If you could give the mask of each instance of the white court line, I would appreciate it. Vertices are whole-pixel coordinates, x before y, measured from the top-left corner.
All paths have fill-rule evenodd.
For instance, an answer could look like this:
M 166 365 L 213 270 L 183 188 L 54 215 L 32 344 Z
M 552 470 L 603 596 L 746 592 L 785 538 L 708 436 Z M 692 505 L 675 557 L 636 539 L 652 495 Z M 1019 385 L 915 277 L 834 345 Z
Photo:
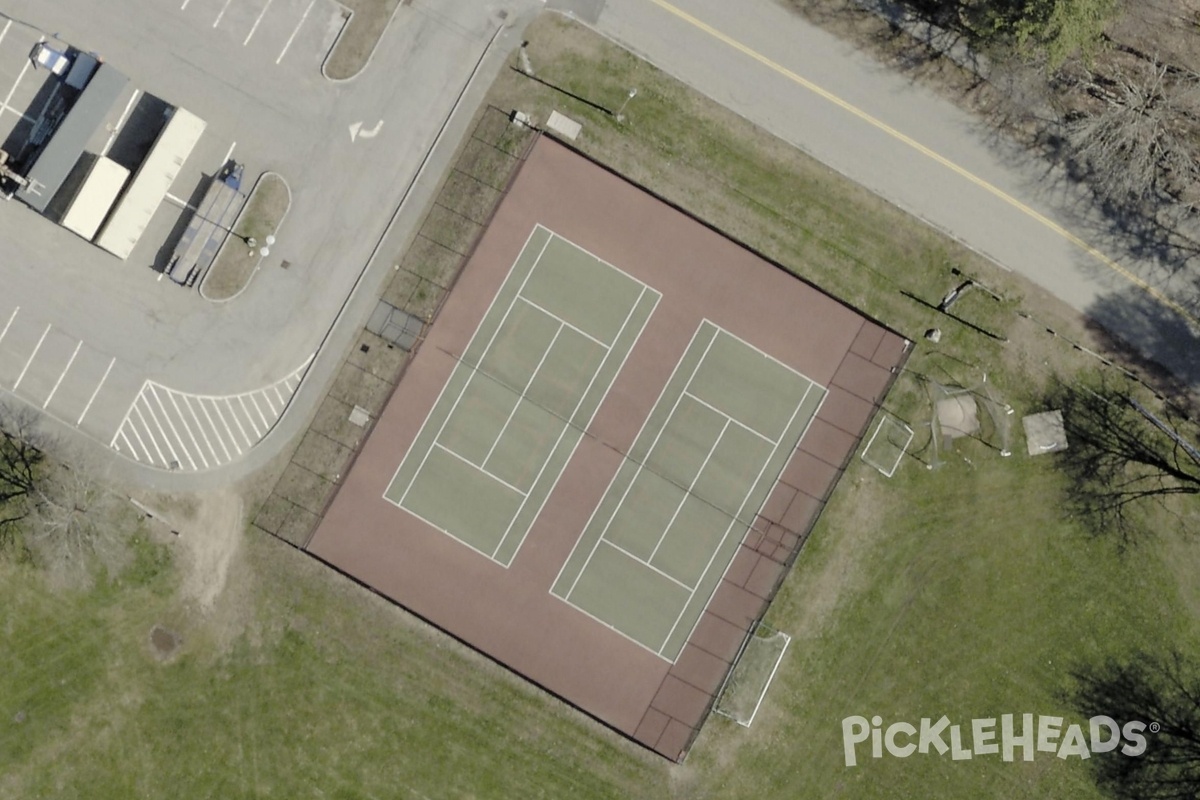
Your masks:
M 689 599 L 694 593 L 693 587 L 691 587 L 648 562 L 636 556 L 610 540 L 603 540 L 604 544 L 620 552 L 627 557 L 639 564 L 651 570 L 689 592 Z
M 179 408 L 175 398 L 177 395 L 184 400 L 184 404 L 195 423 L 197 428 L 205 442 L 206 446 L 212 455 L 215 462 L 219 465 L 222 463 L 219 455 L 212 445 L 205 429 L 204 425 L 194 410 L 187 394 L 176 392 L 172 392 L 171 396 L 173 405 Z M 188 421 L 184 417 L 181 410 L 180 415 L 186 426 Z M 219 436 L 214 428 L 213 434 L 218 438 L 220 444 Z M 228 459 L 228 453 L 226 453 L 226 459 Z M 189 429 L 190 435 L 190 425 L 188 425 Z
M 310 12 L 315 4 L 316 0 L 311 0 L 308 6 L 305 10 L 303 14 L 276 60 L 277 65 L 281 62 Z
M 738 420 L 720 409 L 705 401 L 696 395 L 689 392 L 684 392 L 688 397 L 717 414 L 721 415 L 734 424 L 751 434 L 773 445 L 779 444 L 777 440 L 773 440 Z
M 214 29 L 218 26 L 232 1 L 233 0 L 226 0 L 220 12 L 215 20 L 212 25 Z
M 78 354 L 83 342 L 80 340 L 77 344 L 66 366 L 61 373 L 48 396 L 41 407 L 45 409 L 51 401 L 59 388 L 65 376 L 69 370 Z
M 9 319 L 4 328 L 0 333 L 0 342 L 2 342 L 6 335 L 12 323 L 15 319 L 20 309 L 20 305 L 14 308 L 14 309 Z
M 667 525 L 662 532 L 649 557 L 644 562 L 648 566 L 653 566 L 652 561 L 675 522 L 687 499 L 693 495 L 694 487 L 703 473 L 713 454 L 719 447 L 720 443 L 729 427 L 731 422 L 731 418 L 727 418 L 720 433 L 714 442 L 696 474 L 695 474 Z M 694 591 L 695 586 L 689 586 L 689 591 Z
M 620 636 L 658 658 L 669 663 L 673 663 L 670 659 L 666 659 L 661 653 L 657 652 L 647 645 L 639 641 L 615 626 L 611 623 L 601 619 L 582 607 L 568 600 L 561 598 L 557 598 L 590 619 Z
M 48 324 L 45 329 L 33 351 L 24 366 L 13 387 L 12 391 L 15 393 L 36 356 L 46 337 L 51 329 L 52 325 Z
M 209 467 L 208 461 L 204 454 L 204 449 L 200 447 L 199 442 L 188 423 L 186 418 L 175 399 L 176 392 L 166 386 L 162 387 L 173 407 L 180 423 L 184 428 L 205 468 Z M 164 404 L 159 398 L 159 402 L 163 407 L 164 413 L 169 423 L 177 435 L 177 431 Z M 186 442 L 181 439 L 181 443 L 187 451 Z M 156 399 L 158 399 L 157 391 L 155 390 Z
M 226 403 L 230 415 L 242 436 L 248 448 L 253 446 L 256 440 L 251 438 L 246 432 L 238 416 L 230 398 L 223 398 L 222 402 Z M 224 421 L 224 415 L 214 399 L 214 405 Z
M 489 478 L 504 486 L 510 490 L 523 497 L 527 497 L 527 493 L 493 475 L 477 465 L 451 450 L 440 444 L 435 442 L 434 447 L 438 448 L 462 462 L 481 472 Z
M 614 339 L 614 344 L 621 339 L 634 313 L 648 290 L 655 295 L 654 304 L 642 325 L 637 337 L 626 350 L 620 364 L 588 419 L 580 428 L 581 434 L 562 463 L 549 491 L 545 493 L 538 507 L 522 535 L 513 556 L 519 551 L 533 526 L 536 522 L 567 467 L 573 459 L 579 444 L 618 378 L 626 361 L 640 339 L 661 298 L 661 293 L 644 285 L 638 298 L 628 313 L 617 335 Z M 566 431 L 574 426 L 574 418 L 592 389 L 596 379 L 604 369 L 612 352 L 611 348 L 594 373 L 561 432 L 550 454 L 556 454 Z M 497 552 L 510 535 L 512 527 L 524 509 L 524 500 L 511 520 L 500 543 L 493 554 Z M 533 482 L 530 489 L 537 486 L 549 462 L 549 457 L 543 464 Z M 503 565 L 510 566 L 512 559 Z
M 262 433 L 256 424 L 244 399 L 244 395 L 238 395 L 236 398 L 245 413 L 246 419 L 249 423 L 254 431 L 257 440 L 262 438 Z
M 629 493 L 652 456 L 663 433 L 668 427 L 678 408 L 680 402 L 695 376 L 705 360 L 712 345 L 721 329 L 714 325 L 715 330 L 713 336 L 707 344 L 701 358 L 693 368 L 680 394 L 674 402 L 667 418 L 656 433 L 650 447 L 639 462 L 633 478 L 626 487 L 616 507 L 606 522 L 598 540 L 585 562 L 584 567 L 576 577 L 565 599 L 569 598 L 595 552 L 600 542 L 605 540 L 607 532 L 618 513 L 624 505 Z M 657 408 L 657 401 L 647 417 L 647 422 Z M 634 440 L 631 450 L 635 447 L 640 437 L 639 431 L 639 437 Z M 627 453 L 624 458 L 630 459 Z M 700 327 L 704 326 L 704 320 Z
M 106 370 L 100 381 L 97 385 L 83 411 L 77 421 L 75 426 L 79 426 L 90 409 L 97 396 L 113 367 L 116 359 L 113 356 Z M 125 417 L 128 418 L 128 410 Z
M 624 464 L 624 459 L 615 471 L 601 498 L 601 502 L 596 505 L 592 510 L 580 536 L 573 547 L 571 552 L 565 560 L 554 580 L 551 584 L 550 593 L 566 602 L 566 597 L 555 594 L 554 589 L 566 568 L 567 564 L 572 560 L 582 540 L 582 536 L 591 526 L 603 500 L 607 497 L 621 472 L 621 468 Z M 674 366 L 668 378 L 655 401 L 650 412 L 643 421 L 636 436 L 633 440 L 634 445 L 640 439 L 650 418 L 665 394 L 666 390 L 671 384 L 683 360 L 682 356 Z M 684 355 L 689 352 L 699 336 L 700 331 L 704 326 L 703 322 L 697 328 L 684 351 Z M 592 553 L 598 544 L 599 539 L 592 545 Z
M 106 155 L 126 120 L 128 115 L 141 93 L 141 89 L 136 89 L 127 104 L 100 153 L 102 157 Z
M 744 524 L 749 528 L 749 524 L 742 522 L 741 518 L 745 510 L 746 504 L 762 479 L 763 474 L 779 450 L 778 443 L 770 454 L 764 461 L 757 476 L 744 496 L 743 500 L 738 509 L 737 515 L 732 517 L 729 525 L 721 540 L 710 556 L 709 560 L 696 583 L 697 589 L 693 590 L 692 596 L 682 607 L 674 624 L 664 639 L 660 649 L 665 648 L 687 609 L 693 602 L 698 588 L 703 582 L 712 566 L 713 562 L 724 546 L 727 539 L 737 525 Z M 793 411 L 788 423 L 783 429 L 785 433 L 795 421 L 796 417 L 814 386 L 818 386 L 815 381 L 805 378 L 809 382 L 809 386 L 801 400 Z M 817 407 L 810 416 L 796 442 L 802 441 L 828 394 L 826 391 Z M 702 608 L 707 608 L 721 581 L 717 581 L 710 592 Z M 684 640 L 685 644 L 690 637 L 703 614 L 703 609 L 693 624 L 692 630 Z M 722 572 L 722 581 L 733 560 L 732 555 Z M 764 505 L 770 494 L 769 486 L 763 501 Z M 783 468 L 790 461 L 791 453 L 784 463 Z
M 529 299 L 519 294 L 516 299 L 523 302 L 556 321 L 607 350 L 611 349 L 611 344 L 605 343 L 599 339 L 589 334 L 545 308 Z
M 256 19 L 249 33 L 243 42 L 243 46 L 247 45 L 253 36 L 267 11 L 274 0 L 267 0 L 266 4 Z M 227 155 L 223 164 L 228 162 L 229 156 Z
M 549 238 L 543 246 L 533 264 L 524 278 L 513 299 L 504 313 L 498 325 L 490 337 L 475 367 L 467 367 L 472 370 L 466 382 L 451 407 L 450 411 L 443 421 L 434 437 L 433 442 L 436 445 L 449 421 L 452 417 L 461 399 L 465 394 L 474 378 L 479 371 L 498 334 L 503 327 L 516 302 L 530 277 L 536 269 L 541 258 L 549 242 Z M 464 351 L 464 355 L 469 352 L 474 343 L 475 336 L 482 327 L 483 323 L 491 313 L 493 307 L 509 278 L 507 275 L 505 281 L 501 286 L 501 288 L 493 298 L 487 310 L 481 320 L 467 347 Z M 417 469 L 397 504 L 396 505 L 403 507 L 403 503 L 407 496 L 408 492 L 415 483 L 417 477 L 420 473 L 429 454 L 432 450 L 432 445 L 430 450 L 426 451 Z M 456 365 L 443 388 L 443 391 L 449 384 L 457 370 L 459 365 Z M 432 414 L 434 409 L 441 400 L 441 393 L 439 393 L 438 400 L 430 410 L 429 414 Z M 512 270 L 520 259 L 520 254 L 508 273 L 511 277 Z M 418 437 L 424 429 L 424 422 L 418 434 Z M 400 466 L 403 467 L 404 461 L 403 460 Z M 398 474 L 400 467 L 397 467 L 397 474 Z M 466 363 L 459 361 L 460 365 Z M 521 253 L 524 254 L 524 246 Z M 526 244 L 528 246 L 528 238 Z
M 218 443 L 222 448 L 225 454 L 225 461 L 227 462 L 232 459 L 232 456 L 211 416 L 205 407 L 202 398 L 197 397 L 196 402 L 199 406 L 205 417 L 208 425 L 213 431 L 214 437 L 218 439 Z M 202 424 L 197 416 L 188 396 L 184 395 L 185 403 L 197 421 L 198 426 Z M 220 464 L 219 456 L 214 452 L 214 456 Z
M 172 461 L 178 463 L 177 455 L 166 435 L 165 431 L 158 422 L 157 418 L 147 404 L 147 411 L 149 411 L 155 427 L 157 427 L 171 453 L 171 459 L 167 458 L 158 443 L 158 438 L 154 436 L 150 425 L 138 404 L 146 401 L 140 393 L 131 410 L 135 412 L 140 420 L 158 455 L 161 463 L 167 467 Z
M 547 228 L 539 222 L 535 228 L 541 228 L 549 232 L 552 238 L 556 238 L 568 244 L 578 250 L 586 254 L 595 260 L 624 276 L 630 280 L 646 289 L 654 290 L 642 281 L 631 274 L 600 257 L 585 248 Z
M 205 400 L 212 404 L 215 413 L 227 432 L 230 444 L 232 444 L 239 455 L 243 454 L 243 451 L 237 442 L 237 438 L 228 424 L 223 415 L 217 402 L 211 398 L 202 398 L 199 400 L 202 409 L 207 417 L 211 418 L 204 404 Z
M 534 370 L 519 394 L 518 399 L 509 414 L 501 430 L 493 442 L 480 467 L 487 471 L 487 464 L 520 406 L 528 391 L 561 333 L 564 327 L 561 323 L 556 331 Z
M 264 431 L 269 431 L 271 424 L 263 413 L 254 396 L 254 393 L 249 393 L 245 396 L 249 397 L 250 402 L 254 407 L 263 423 Z
M 186 443 L 180 435 L 169 415 L 165 405 L 157 393 L 154 382 L 147 382 L 147 387 L 159 407 L 168 426 L 171 430 L 190 464 L 193 470 L 197 469 L 197 464 L 186 447 Z M 154 411 L 147 396 L 146 405 L 163 435 L 165 441 L 173 456 L 175 461 L 178 461 L 178 455 L 172 445 L 170 440 L 158 419 L 158 415 Z M 168 391 L 165 386 L 164 391 Z

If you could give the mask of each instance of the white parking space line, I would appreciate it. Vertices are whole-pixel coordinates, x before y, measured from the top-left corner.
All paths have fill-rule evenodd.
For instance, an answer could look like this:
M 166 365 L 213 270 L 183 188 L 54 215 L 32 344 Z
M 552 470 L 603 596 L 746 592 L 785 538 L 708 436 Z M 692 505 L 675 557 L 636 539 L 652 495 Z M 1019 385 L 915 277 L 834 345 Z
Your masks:
M 226 0 L 220 12 L 211 26 L 214 28 L 218 27 L 218 26 L 232 1 L 233 0 Z
M 92 406 L 102 386 L 103 386 L 116 362 L 116 358 L 114 356 L 111 360 L 100 381 L 91 395 L 85 407 L 76 422 L 77 426 L 81 425 L 84 418 Z
M 270 7 L 273 1 L 274 0 L 268 0 L 256 19 L 251 29 L 243 42 L 243 46 L 248 45 L 267 11 Z M 226 163 L 228 160 L 228 155 L 226 158 Z
M 147 460 L 152 461 L 153 457 L 149 450 L 146 446 L 140 435 L 135 427 L 130 426 L 130 430 L 138 441 L 138 445 L 146 456 Z M 127 436 L 125 441 L 128 441 Z
M 229 414 L 245 442 L 247 447 L 253 447 L 254 441 L 246 432 L 232 404 L 232 400 L 228 398 L 224 398 L 221 402 L 226 404 Z M 222 412 L 220 407 L 214 399 L 214 406 L 224 422 L 224 412 Z
M 164 391 L 180 423 L 187 434 L 197 455 L 203 463 L 205 468 L 209 467 L 209 462 L 187 418 L 176 399 L 177 392 L 164 387 Z M 186 442 L 182 442 L 185 450 L 187 449 Z M 168 413 L 168 420 L 171 418 Z
M 272 420 L 276 419 L 279 413 L 266 390 L 262 390 L 261 394 L 264 401 L 271 411 Z
M 60 374 L 51 391 L 42 405 L 43 410 L 47 407 L 57 392 L 63 380 L 76 358 L 83 344 L 81 339 L 77 344 L 66 366 Z
M 160 461 L 164 466 L 169 463 L 166 457 L 158 443 L 158 439 L 154 436 L 144 414 L 141 409 L 135 404 L 134 409 L 158 455 Z M 162 434 L 164 441 L 170 450 L 170 444 L 166 439 L 165 433 L 155 418 L 155 426 L 159 428 L 160 434 Z M 143 398 L 139 395 L 138 402 L 143 402 Z M 147 410 L 153 415 L 152 411 L 147 406 Z M 174 454 L 172 450 L 172 456 L 174 459 Z
M 249 409 L 245 402 L 244 396 L 239 395 L 237 398 L 245 414 L 247 419 L 255 433 L 256 438 L 261 438 L 262 434 L 257 425 L 256 425 Z
M 208 411 L 203 402 L 203 398 L 196 398 L 196 403 L 199 407 L 205 418 L 209 427 L 213 430 L 213 434 L 224 453 L 226 462 L 231 460 L 232 456 L 211 416 Z M 184 399 L 192 413 L 196 417 L 195 410 L 192 405 L 190 398 L 185 395 Z M 219 458 L 214 450 L 214 458 Z M 200 423 L 198 416 L 197 423 Z
M 11 19 L 6 22 L 2 31 L 0 31 L 0 44 L 2 44 L 3 40 L 7 34 L 13 23 Z
M 309 364 L 311 356 L 302 366 L 284 378 L 259 389 L 232 395 L 216 396 L 182 392 L 150 380 L 145 381 L 110 441 L 110 448 L 156 467 L 196 471 L 222 466 L 243 455 L 267 434 L 283 413 Z M 283 392 L 280 386 L 293 387 Z
M 173 420 L 168 408 L 159 395 L 156 385 L 152 381 L 151 386 L 151 392 L 163 412 L 163 416 L 179 443 L 182 450 L 195 470 L 196 462 L 187 446 L 187 443 L 181 435 Z M 164 392 L 167 396 L 175 410 L 181 424 L 191 440 L 196 453 L 204 463 L 205 467 L 209 466 L 200 449 L 198 442 L 192 434 L 173 399 L 171 390 L 163 387 Z
M 101 156 L 106 156 L 114 141 L 124 124 L 132 108 L 141 94 L 141 89 L 136 89 L 127 104 L 100 153 Z
M 276 60 L 276 64 L 280 63 L 288 51 L 316 2 L 316 0 L 311 0 L 288 39 Z
M 172 393 L 172 402 L 175 403 L 175 396 L 178 394 L 193 420 L 197 429 L 204 440 L 206 446 L 216 463 L 222 463 L 206 432 L 205 433 L 204 427 L 186 395 L 178 393 Z
M 3 109 L 8 109 L 12 97 L 21 81 L 30 67 L 30 62 L 26 61 L 4 100 L 0 105 Z M 39 41 L 44 41 L 44 39 L 39 39 Z
M 160 398 L 153 382 L 148 381 L 147 384 L 150 390 L 150 394 L 161 411 L 164 419 L 170 429 L 193 470 L 197 468 L 196 462 L 187 450 L 184 441 L 167 412 L 167 409 Z M 144 396 L 148 409 L 154 417 L 163 435 L 164 439 L 176 462 L 181 463 L 169 437 L 159 421 L 153 407 L 150 403 L 149 396 Z
M 2 342 L 8 332 L 20 309 L 20 306 L 15 307 L 8 320 L 4 328 L 0 333 L 0 342 Z
M 124 433 L 119 431 L 120 438 L 125 442 L 126 448 L 133 457 L 136 460 L 140 462 L 142 460 L 128 438 Z M 118 448 L 120 451 L 122 448 Z
M 16 392 L 41 347 L 50 331 L 52 326 L 48 324 L 43 332 L 31 354 L 25 364 L 12 389 L 13 392 Z

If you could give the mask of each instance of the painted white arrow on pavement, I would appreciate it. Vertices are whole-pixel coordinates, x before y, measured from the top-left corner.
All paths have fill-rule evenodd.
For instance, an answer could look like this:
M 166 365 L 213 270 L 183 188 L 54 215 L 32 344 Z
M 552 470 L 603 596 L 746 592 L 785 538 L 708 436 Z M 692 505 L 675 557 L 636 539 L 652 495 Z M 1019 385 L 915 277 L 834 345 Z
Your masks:
M 384 123 L 382 119 L 378 121 L 374 127 L 368 130 L 364 130 L 362 121 L 356 122 L 348 126 L 352 142 L 356 141 L 360 137 L 366 139 L 375 137 L 380 131 Z

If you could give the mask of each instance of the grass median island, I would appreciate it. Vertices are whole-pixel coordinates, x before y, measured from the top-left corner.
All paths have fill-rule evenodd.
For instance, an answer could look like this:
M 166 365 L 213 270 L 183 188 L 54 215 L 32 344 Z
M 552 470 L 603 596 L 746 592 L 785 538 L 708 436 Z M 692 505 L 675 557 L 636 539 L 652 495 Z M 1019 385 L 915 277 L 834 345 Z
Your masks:
M 290 205 L 290 190 L 285 180 L 277 174 L 269 172 L 263 174 L 255 186 L 242 213 L 201 283 L 200 292 L 206 299 L 217 301 L 231 299 L 245 289 L 261 262 L 260 249 L 265 246 L 266 237 L 277 231 Z M 247 239 L 255 240 L 255 247 L 249 247 Z
M 339 0 L 352 13 L 322 69 L 327 77 L 334 80 L 344 80 L 354 77 L 365 68 L 379 40 L 382 36 L 396 9 L 400 4 L 400 0 Z
M 1105 538 L 1092 538 L 1060 513 L 1062 478 L 1053 456 L 1026 457 L 1018 423 L 1013 456 L 1004 459 L 981 442 L 961 441 L 939 470 L 928 471 L 928 398 L 921 382 L 905 374 L 886 404 L 917 431 L 910 451 L 891 481 L 855 459 L 765 621 L 793 638 L 751 729 L 712 716 L 683 767 L 671 767 L 277 540 L 251 531 L 231 565 L 227 585 L 210 615 L 200 615 L 179 597 L 180 572 L 149 552 L 131 576 L 76 595 L 50 595 L 29 568 L 0 562 L 0 600 L 11 622 L 0 627 L 0 797 L 173 798 L 179 796 L 669 798 L 1098 798 L 1086 763 L 1041 752 L 1032 764 L 983 755 L 967 762 L 929 754 L 874 760 L 860 744 L 858 767 L 844 766 L 840 722 L 848 715 L 881 715 L 889 722 L 947 715 L 957 724 L 1005 713 L 1078 716 L 1064 699 L 1073 666 L 1158 642 L 1195 643 L 1197 542 L 1170 533 L 1121 555 Z M 1071 374 L 1090 361 L 1011 313 L 1017 303 L 1073 335 L 1081 329 L 1063 310 L 920 223 L 581 27 L 547 14 L 528 30 L 530 58 L 539 76 L 614 109 L 633 85 L 625 125 L 507 69 L 490 92 L 489 103 L 529 111 L 541 122 L 554 107 L 585 123 L 579 147 L 919 341 L 908 370 L 969 383 L 983 367 L 1020 414 L 1029 412 L 1048 368 Z M 1005 346 L 912 302 L 901 290 L 936 303 L 951 285 L 948 264 L 956 264 L 1014 300 L 999 303 L 969 292 L 954 308 L 960 315 L 1011 340 Z M 182 646 L 170 662 L 156 660 L 147 639 L 159 623 L 182 637 Z M 935 348 L 919 334 L 936 324 L 945 330 Z

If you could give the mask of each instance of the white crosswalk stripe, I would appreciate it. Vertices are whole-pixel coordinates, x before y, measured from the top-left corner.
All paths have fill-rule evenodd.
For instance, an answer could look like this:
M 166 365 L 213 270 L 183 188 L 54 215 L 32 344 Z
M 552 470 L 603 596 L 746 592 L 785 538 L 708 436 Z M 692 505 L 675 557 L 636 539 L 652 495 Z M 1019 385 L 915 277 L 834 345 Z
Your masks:
M 164 469 L 194 471 L 210 469 L 230 463 L 259 442 L 279 420 L 299 386 L 312 360 L 311 356 L 302 365 L 281 380 L 262 388 L 238 394 L 219 396 L 181 392 L 148 379 L 130 406 L 110 445 L 116 451 L 135 461 Z

